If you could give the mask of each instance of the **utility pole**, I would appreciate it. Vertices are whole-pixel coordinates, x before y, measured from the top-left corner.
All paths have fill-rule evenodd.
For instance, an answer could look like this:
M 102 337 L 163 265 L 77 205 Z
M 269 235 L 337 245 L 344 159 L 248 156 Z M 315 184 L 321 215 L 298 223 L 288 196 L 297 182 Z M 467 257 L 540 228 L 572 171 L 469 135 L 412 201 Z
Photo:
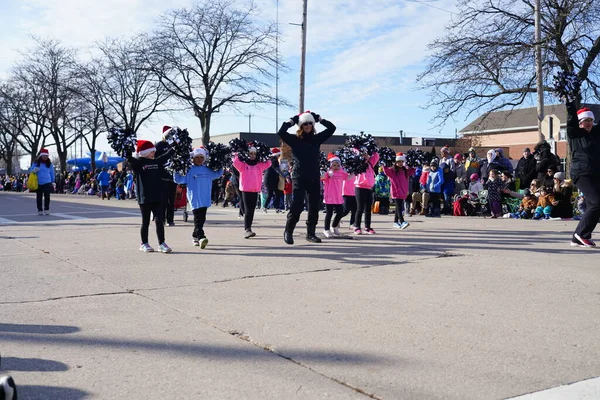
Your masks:
M 535 5 L 534 9 L 535 17 L 535 34 L 534 38 L 535 44 L 535 53 L 537 97 L 538 101 L 537 103 L 538 125 L 538 133 L 539 141 L 545 140 L 542 131 L 542 122 L 544 118 L 544 103 L 543 80 L 542 58 L 541 37 L 541 0 L 535 0 Z
M 300 114 L 305 111 L 304 105 L 305 93 L 305 74 L 306 52 L 306 45 L 307 23 L 307 0 L 303 0 L 303 21 L 301 26 L 302 28 L 302 35 L 301 58 L 300 81 L 299 109 Z
M 251 133 L 251 119 L 252 115 L 250 113 L 248 116 L 248 132 Z
M 277 0 L 276 11 L 276 111 L 276 123 L 275 132 L 277 132 L 279 128 L 278 115 L 278 107 L 279 105 L 278 96 L 279 74 L 278 76 L 279 65 L 279 61 L 278 57 L 279 51 L 279 0 Z

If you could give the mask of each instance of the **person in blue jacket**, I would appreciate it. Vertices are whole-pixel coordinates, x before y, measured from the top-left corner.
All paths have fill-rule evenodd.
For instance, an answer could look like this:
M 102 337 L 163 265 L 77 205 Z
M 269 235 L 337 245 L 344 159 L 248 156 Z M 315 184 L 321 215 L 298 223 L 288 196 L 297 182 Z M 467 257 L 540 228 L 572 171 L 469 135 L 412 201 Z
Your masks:
M 106 197 L 109 201 L 110 199 L 109 189 L 110 181 L 110 176 L 105 167 L 97 176 L 97 180 L 99 184 L 100 187 L 101 197 L 103 201 Z
M 185 177 L 175 172 L 174 177 L 176 183 L 187 185 L 187 198 L 193 211 L 194 219 L 194 230 L 192 234 L 192 239 L 194 246 L 199 246 L 203 249 L 207 246 L 208 242 L 203 227 L 206 220 L 206 216 L 207 210 L 211 205 L 212 181 L 220 178 L 223 173 L 223 169 L 214 171 L 204 165 L 208 155 L 204 148 L 197 148 L 192 151 L 193 165 Z
M 38 188 L 36 192 L 36 198 L 38 215 L 49 215 L 50 195 L 53 190 L 55 179 L 55 170 L 49 158 L 49 153 L 47 149 L 43 148 L 40 151 L 38 159 L 35 161 L 31 167 L 31 171 L 37 175 L 38 181 Z M 44 199 L 43 209 L 42 207 L 42 196 Z
M 442 187 L 444 180 L 443 171 L 439 169 L 438 160 L 431 161 L 429 174 L 427 180 L 426 189 L 429 194 L 430 198 L 430 202 L 429 203 L 432 207 L 431 212 L 425 216 L 432 217 L 440 217 L 441 212 L 440 207 L 440 202 L 442 194 Z

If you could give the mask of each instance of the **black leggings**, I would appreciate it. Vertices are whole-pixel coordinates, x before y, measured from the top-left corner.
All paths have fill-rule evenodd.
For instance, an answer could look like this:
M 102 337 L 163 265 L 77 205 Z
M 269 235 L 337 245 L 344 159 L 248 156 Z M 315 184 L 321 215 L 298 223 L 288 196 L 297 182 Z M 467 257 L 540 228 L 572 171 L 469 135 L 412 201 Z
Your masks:
M 333 218 L 333 222 L 332 226 L 335 228 L 339 226 L 339 223 L 342 217 L 343 211 L 343 206 L 340 204 L 326 204 L 326 214 L 324 222 L 324 230 L 330 230 L 330 226 L 332 217 L 335 210 L 335 217 Z
M 586 239 L 590 239 L 599 221 L 600 217 L 600 176 L 596 175 L 597 176 L 579 176 L 574 181 L 577 187 L 584 195 L 586 204 L 586 209 L 576 228 L 575 232 L 582 238 Z
M 373 201 L 373 193 L 371 189 L 357 188 L 355 190 L 357 206 L 357 210 L 356 214 L 355 225 L 360 230 L 362 217 L 364 212 L 365 220 L 365 229 L 371 229 L 371 217 Z
M 53 189 L 52 183 L 46 183 L 48 184 L 39 185 L 36 191 L 36 197 L 37 207 L 38 211 L 49 210 L 50 200 L 50 195 Z M 42 210 L 42 195 L 44 198 L 44 207 Z
M 342 217 L 342 218 L 349 214 L 350 212 L 350 220 L 349 222 L 350 226 L 353 226 L 355 222 L 356 213 L 357 209 L 356 197 L 355 196 L 343 195 L 344 203 L 343 207 L 344 211 Z
M 207 207 L 202 207 L 193 210 L 194 220 L 194 230 L 192 236 L 195 239 L 201 239 L 205 238 L 205 234 L 203 229 L 206 219 Z
M 292 181 L 293 190 L 292 203 L 289 213 L 287 214 L 286 231 L 292 233 L 296 225 L 304 208 L 305 197 L 308 201 L 308 215 L 306 223 L 309 228 L 316 227 L 318 220 L 318 216 L 320 204 L 320 179 L 309 179 L 293 178 Z
M 274 199 L 273 204 L 273 208 L 277 210 L 281 208 L 281 200 L 283 193 L 282 191 L 278 190 L 278 188 L 277 187 L 271 188 L 272 187 L 267 187 L 267 195 L 264 201 L 263 206 L 265 209 L 268 208 L 269 204 L 272 199 Z
M 145 203 L 139 205 L 142 215 L 142 223 L 140 231 L 142 244 L 148 243 L 148 234 L 149 226 L 151 218 L 151 212 L 155 218 L 156 231 L 159 243 L 160 244 L 165 243 L 164 224 L 164 214 L 161 202 L 154 202 L 152 203 Z
M 173 223 L 174 221 L 175 197 L 176 197 L 177 185 L 174 181 L 163 181 L 165 188 L 163 194 L 163 198 L 165 217 L 167 223 Z
M 395 211 L 394 222 L 396 223 L 401 222 L 399 223 L 404 223 L 403 211 L 404 205 L 404 199 L 394 199 L 395 205 Z
M 246 231 L 251 229 L 255 212 L 257 202 L 258 198 L 258 192 L 241 192 L 244 204 L 245 209 L 244 220 L 244 227 Z

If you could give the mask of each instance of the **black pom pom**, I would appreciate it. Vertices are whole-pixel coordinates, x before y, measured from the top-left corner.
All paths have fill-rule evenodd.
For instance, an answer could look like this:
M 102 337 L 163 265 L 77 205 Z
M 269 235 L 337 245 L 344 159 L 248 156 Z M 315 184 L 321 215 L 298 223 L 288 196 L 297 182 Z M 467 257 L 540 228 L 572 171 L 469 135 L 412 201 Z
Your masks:
M 383 148 L 379 148 L 378 153 L 380 158 L 379 163 L 387 167 L 391 167 L 395 164 L 396 160 L 396 155 L 394 151 L 390 148 L 388 147 L 381 147 Z
M 374 139 L 370 134 L 363 134 L 357 135 L 353 135 L 349 136 L 346 140 L 346 146 L 355 149 L 359 150 L 361 152 L 367 152 L 370 156 L 377 152 L 378 148 Z
M 250 147 L 254 146 L 257 150 L 257 158 L 260 162 L 264 162 L 269 160 L 271 156 L 271 148 L 264 143 L 259 141 L 255 141 L 250 143 L 249 144 Z
M 422 150 L 418 149 L 409 149 L 406 154 L 406 160 L 407 158 L 406 164 L 410 167 L 414 167 L 422 165 L 426 160 L 425 158 L 425 154 Z
M 245 139 L 238 138 L 230 140 L 229 145 L 231 153 L 237 153 L 238 157 L 242 162 L 246 162 L 248 159 L 248 144 Z
M 172 127 L 167 137 L 165 138 L 170 145 L 174 148 L 175 152 L 174 154 L 166 165 L 166 168 L 172 171 L 177 172 L 183 175 L 187 174 L 191 165 L 192 140 L 189 135 L 187 129 L 181 129 L 177 127 Z
M 132 154 L 136 151 L 136 147 L 137 143 L 136 134 L 133 130 L 129 129 L 124 129 L 115 127 L 108 130 L 107 139 L 109 144 L 114 151 L 121 157 L 126 157 Z
M 206 166 L 214 171 L 219 171 L 222 167 L 223 169 L 231 165 L 231 149 L 227 146 L 223 144 L 216 144 L 211 141 L 205 147 L 208 153 L 208 161 L 206 164 Z
M 553 91 L 556 96 L 563 101 L 570 103 L 576 101 L 579 95 L 581 87 L 581 83 L 578 78 L 576 74 L 564 71 L 559 71 L 553 78 Z
M 319 167 L 321 175 L 322 175 L 329 170 L 329 162 L 328 162 L 326 153 L 325 153 L 321 151 L 320 153 L 319 160 Z

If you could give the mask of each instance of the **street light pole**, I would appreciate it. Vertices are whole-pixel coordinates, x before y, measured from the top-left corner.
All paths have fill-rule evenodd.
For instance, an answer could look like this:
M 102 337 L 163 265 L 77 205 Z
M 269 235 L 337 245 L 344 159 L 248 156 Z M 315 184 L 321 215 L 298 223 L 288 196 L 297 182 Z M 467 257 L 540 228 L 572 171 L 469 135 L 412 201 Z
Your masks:
M 275 132 L 277 132 L 279 128 L 278 115 L 279 97 L 278 99 L 279 79 L 278 71 L 279 69 L 279 57 L 278 59 L 279 51 L 279 0 L 277 0 L 276 11 L 276 111 L 276 123 Z
M 541 40 L 541 0 L 535 0 L 535 5 L 534 9 L 535 17 L 535 33 L 534 37 L 535 45 L 535 56 L 536 72 L 537 100 L 538 128 L 538 133 L 539 141 L 545 140 L 542 131 L 542 122 L 544 118 L 544 103 L 543 80 L 542 55 Z

